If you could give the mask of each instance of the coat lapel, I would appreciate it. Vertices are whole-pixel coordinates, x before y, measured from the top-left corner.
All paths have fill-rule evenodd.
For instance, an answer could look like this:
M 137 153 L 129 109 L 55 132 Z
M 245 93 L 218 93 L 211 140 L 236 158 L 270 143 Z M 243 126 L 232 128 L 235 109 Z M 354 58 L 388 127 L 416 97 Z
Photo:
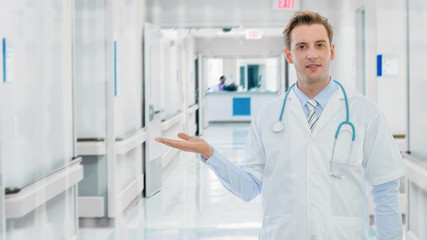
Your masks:
M 343 102 L 344 101 L 344 97 L 342 92 L 341 89 L 337 89 L 328 102 L 320 117 L 316 126 L 314 129 L 313 134 L 313 138 L 319 132 L 320 132 L 325 125 L 335 116 L 340 109 L 341 107 L 341 101 Z M 345 120 L 345 116 L 343 116 L 343 121 Z
M 288 99 L 286 105 L 288 105 L 288 106 L 290 110 L 295 116 L 298 120 L 298 121 L 307 131 L 311 136 L 311 131 L 309 127 L 308 122 L 300 102 L 298 98 L 295 94 L 293 90 L 289 93 Z
M 337 114 L 341 107 L 345 107 L 344 104 L 344 95 L 341 89 L 339 87 L 332 96 L 328 102 L 319 119 L 317 124 L 312 134 L 310 129 L 303 109 L 299 100 L 293 90 L 289 93 L 287 102 L 286 106 L 295 116 L 298 120 L 299 123 L 303 125 L 307 132 L 313 137 L 324 128 L 327 123 Z M 354 98 L 355 94 L 352 90 L 348 90 L 350 91 L 346 91 L 348 99 Z M 343 115 L 342 121 L 345 121 L 345 115 Z M 285 111 L 284 117 L 286 117 L 286 109 Z M 345 89 L 349 89 L 347 88 L 344 86 Z

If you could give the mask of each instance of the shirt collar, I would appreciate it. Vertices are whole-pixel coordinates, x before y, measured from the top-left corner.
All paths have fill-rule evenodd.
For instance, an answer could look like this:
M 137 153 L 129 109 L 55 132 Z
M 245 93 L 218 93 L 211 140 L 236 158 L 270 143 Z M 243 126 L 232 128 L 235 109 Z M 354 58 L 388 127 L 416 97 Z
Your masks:
M 338 85 L 331 79 L 326 87 L 319 92 L 314 98 L 318 104 L 323 109 L 324 109 L 327 103 L 332 96 L 334 94 L 338 87 Z M 298 98 L 302 106 L 303 107 L 304 107 L 309 99 L 299 88 L 297 83 L 294 88 L 294 92 L 295 94 Z

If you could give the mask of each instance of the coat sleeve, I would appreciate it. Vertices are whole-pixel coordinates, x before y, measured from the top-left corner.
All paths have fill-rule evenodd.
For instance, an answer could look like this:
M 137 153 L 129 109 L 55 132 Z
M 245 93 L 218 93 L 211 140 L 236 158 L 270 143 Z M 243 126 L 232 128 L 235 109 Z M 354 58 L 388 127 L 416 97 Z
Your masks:
M 213 155 L 209 159 L 205 159 L 202 155 L 201 158 L 207 165 L 216 175 L 223 185 L 227 189 L 240 198 L 245 201 L 249 201 L 259 195 L 261 191 L 261 183 L 255 178 L 250 174 L 244 170 L 240 167 L 236 165 L 231 162 L 218 152 L 214 149 Z
M 235 165 L 215 150 L 212 156 L 208 159 L 201 158 L 217 176 L 224 186 L 233 193 L 242 199 L 248 201 L 254 198 L 261 193 L 262 179 L 262 175 L 265 164 L 265 157 L 260 127 L 256 118 L 261 115 L 257 114 L 255 118 L 252 121 L 246 141 L 245 155 L 243 160 L 239 166 Z
M 363 162 L 365 170 L 365 176 L 370 185 L 377 185 L 398 179 L 405 174 L 405 167 L 403 159 L 393 138 L 392 134 L 382 113 L 378 112 L 370 123 L 366 126 L 364 149 L 364 160 Z

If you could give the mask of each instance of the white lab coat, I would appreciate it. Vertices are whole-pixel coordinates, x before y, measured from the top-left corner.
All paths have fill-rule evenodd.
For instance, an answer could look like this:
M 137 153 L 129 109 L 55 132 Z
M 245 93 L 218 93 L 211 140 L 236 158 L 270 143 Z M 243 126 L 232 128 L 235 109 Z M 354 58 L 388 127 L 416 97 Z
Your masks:
M 321 240 L 366 240 L 369 226 L 368 219 L 368 204 L 365 192 L 366 184 L 376 185 L 400 178 L 404 173 L 404 163 L 382 114 L 374 103 L 358 93 L 346 88 L 350 111 L 350 121 L 355 125 L 356 137 L 345 172 L 344 179 L 330 177 L 330 160 L 332 155 L 335 133 L 338 126 L 346 118 L 345 103 L 342 91 L 338 89 L 328 102 L 312 134 L 300 102 L 293 90 L 289 95 L 283 116 L 284 130 L 279 133 L 272 132 L 272 126 L 279 118 L 284 96 L 279 97 L 262 108 L 254 118 L 248 135 L 246 157 L 241 167 L 262 182 L 263 208 L 263 227 L 259 239 L 270 240 Z

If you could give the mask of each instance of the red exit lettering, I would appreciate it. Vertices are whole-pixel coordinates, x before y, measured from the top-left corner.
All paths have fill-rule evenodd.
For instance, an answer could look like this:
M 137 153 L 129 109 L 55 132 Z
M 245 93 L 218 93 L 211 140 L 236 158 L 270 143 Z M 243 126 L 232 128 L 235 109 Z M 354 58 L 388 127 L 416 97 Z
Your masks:
M 293 9 L 294 7 L 294 0 L 278 0 L 278 9 Z

